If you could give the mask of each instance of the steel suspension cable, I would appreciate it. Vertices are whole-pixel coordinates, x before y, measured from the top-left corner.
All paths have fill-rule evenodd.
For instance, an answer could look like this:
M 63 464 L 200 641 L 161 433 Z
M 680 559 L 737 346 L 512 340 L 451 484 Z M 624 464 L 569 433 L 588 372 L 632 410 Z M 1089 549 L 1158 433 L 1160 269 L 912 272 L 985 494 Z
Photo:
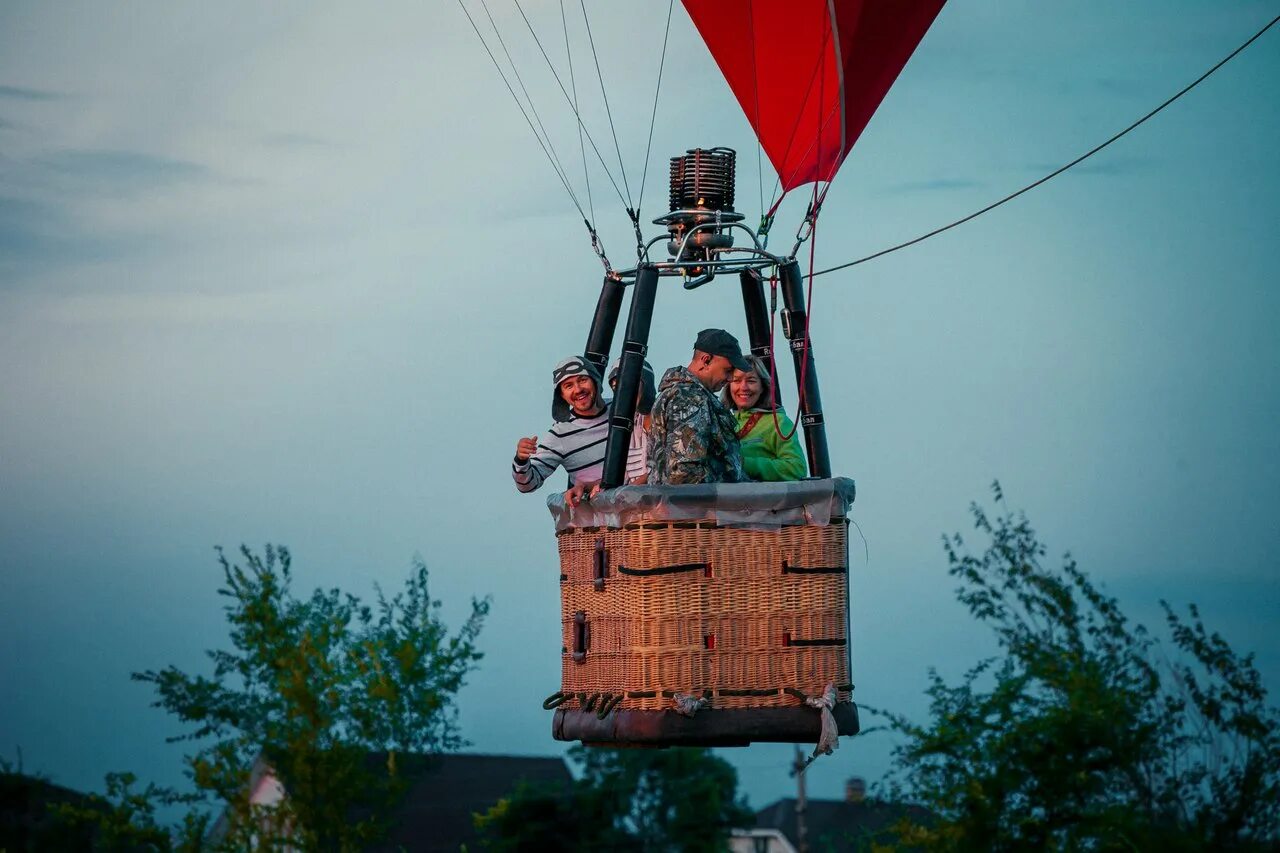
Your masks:
M 492 15 L 485 0 L 479 0 L 488 18 L 501 47 L 511 67 L 512 71 L 546 143 L 547 148 L 562 179 L 566 185 L 570 185 L 567 171 L 560 161 L 550 137 L 537 111 L 532 98 L 524 84 L 521 76 Z
M 585 0 L 580 0 L 581 7 L 591 48 L 604 103 L 619 162 L 620 169 L 627 200 L 626 204 L 629 214 L 634 219 L 631 195 L 614 123 L 612 117 L 606 90 L 590 25 L 585 5 Z
M 563 28 L 567 60 L 573 95 L 572 106 L 576 116 L 578 112 L 578 99 L 576 89 L 576 84 L 567 24 L 567 18 L 564 7 L 564 0 L 559 2 Z M 578 132 L 586 189 L 591 217 L 593 224 L 595 219 L 595 213 L 584 140 L 582 122 L 578 121 Z
M 529 127 L 548 159 L 578 212 L 586 221 L 586 215 L 567 180 L 558 167 L 555 159 L 544 143 L 523 105 L 503 70 L 462 0 L 457 0 L 482 45 Z
M 586 138 L 614 189 L 624 206 L 629 206 L 629 202 L 623 195 L 590 133 L 586 128 L 577 106 L 576 99 L 571 98 L 554 66 L 544 48 L 536 32 L 521 6 L 519 0 L 514 0 L 515 6 L 526 24 L 563 95 L 573 111 L 581 132 L 585 134 Z
M 752 76 L 752 83 L 754 99 L 754 122 L 753 126 L 756 132 L 757 144 L 757 177 L 759 210 L 763 219 L 765 212 L 763 201 L 762 154 L 762 144 L 760 140 L 760 126 L 759 87 L 757 61 L 757 47 L 754 29 L 754 0 L 748 0 L 749 37 L 751 44 Z
M 674 0 L 670 0 L 662 50 L 659 67 L 647 144 L 646 148 L 642 178 L 639 190 L 639 199 L 636 206 L 636 218 L 638 218 L 640 209 L 642 208 L 648 169 L 650 160 L 652 140 L 656 121 L 656 113 L 669 37 L 671 19 L 674 6 Z
M 858 259 L 812 273 L 811 278 L 858 265 L 911 246 L 970 221 L 998 207 L 1039 186 L 1101 151 L 1150 119 L 1189 92 L 1258 39 L 1280 20 L 1278 15 L 1229 54 L 1185 87 L 1127 127 L 1075 159 L 1034 182 L 969 215 L 915 238 Z
M 818 55 L 809 79 L 804 96 L 800 102 L 800 108 L 788 140 L 787 146 L 781 158 L 781 165 L 785 166 L 797 133 L 804 116 L 804 108 L 808 101 L 813 89 L 814 82 L 818 79 L 819 73 L 826 59 L 826 49 L 828 41 L 832 35 L 831 27 L 828 18 L 828 25 L 824 31 L 823 40 L 819 46 Z M 771 205 L 771 209 L 775 211 L 788 191 L 783 191 Z M 771 196 L 780 188 L 782 174 L 779 170 Z

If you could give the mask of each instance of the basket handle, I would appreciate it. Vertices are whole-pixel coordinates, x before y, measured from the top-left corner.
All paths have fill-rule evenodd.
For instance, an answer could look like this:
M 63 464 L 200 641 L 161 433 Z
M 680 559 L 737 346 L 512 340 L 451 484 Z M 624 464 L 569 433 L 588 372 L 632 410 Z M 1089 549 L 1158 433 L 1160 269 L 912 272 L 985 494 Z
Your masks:
M 621 574 L 633 576 L 653 576 L 695 571 L 707 571 L 711 564 L 704 562 L 655 567 L 644 569 L 619 566 L 617 571 Z
M 800 566 L 792 565 L 789 561 L 784 559 L 782 562 L 782 574 L 847 574 L 847 568 L 843 566 Z
M 574 625 L 573 638 L 574 642 L 573 659 L 576 663 L 584 663 L 590 644 L 590 626 L 584 611 L 577 611 L 574 616 Z
M 593 573 L 594 587 L 597 592 L 604 592 L 606 578 L 608 573 L 608 567 L 609 553 L 603 538 L 598 538 L 595 543 L 595 547 L 593 555 Z

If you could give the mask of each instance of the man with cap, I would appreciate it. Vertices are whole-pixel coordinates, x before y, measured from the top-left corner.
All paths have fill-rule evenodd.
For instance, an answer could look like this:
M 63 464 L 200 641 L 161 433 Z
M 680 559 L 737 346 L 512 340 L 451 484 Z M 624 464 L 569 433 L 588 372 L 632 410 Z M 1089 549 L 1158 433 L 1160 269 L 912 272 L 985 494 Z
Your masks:
M 705 329 L 695 339 L 693 357 L 688 366 L 668 369 L 661 380 L 651 414 L 648 451 L 649 483 L 670 485 L 745 481 L 735 418 L 716 396 L 729 380 L 735 370 L 751 369 L 735 338 L 723 329 Z
M 568 474 L 570 489 L 580 480 L 587 483 L 597 482 L 601 479 L 608 431 L 608 413 L 601 391 L 600 378 L 596 367 L 582 357 L 572 356 L 561 361 L 553 371 L 552 407 L 553 424 L 541 440 L 536 436 L 521 438 L 518 442 L 512 468 L 513 478 L 518 490 L 527 493 L 538 489 L 557 468 L 563 466 Z

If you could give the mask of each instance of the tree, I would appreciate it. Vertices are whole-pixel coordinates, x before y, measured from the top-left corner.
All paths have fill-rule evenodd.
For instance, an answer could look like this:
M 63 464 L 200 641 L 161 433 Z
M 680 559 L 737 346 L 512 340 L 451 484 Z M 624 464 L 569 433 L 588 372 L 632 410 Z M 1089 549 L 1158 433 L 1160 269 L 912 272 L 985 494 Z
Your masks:
M 902 841 L 932 850 L 1268 850 L 1280 837 L 1280 712 L 1269 706 L 1251 655 L 1238 656 L 1221 636 L 1206 630 L 1194 605 L 1185 619 L 1164 602 L 1170 644 L 1156 643 L 1142 626 L 1131 626 L 1113 599 L 1102 594 L 1068 554 L 1057 570 L 1044 565 L 1045 550 L 1024 515 L 1007 512 L 998 483 L 993 485 L 998 515 L 992 518 L 976 504 L 971 507 L 976 529 L 989 540 L 981 554 L 968 551 L 960 534 L 943 538 L 952 576 L 961 581 L 956 596 L 977 620 L 990 626 L 1004 655 L 980 661 L 954 686 L 930 671 L 930 720 L 918 725 L 900 714 L 886 713 L 890 728 L 906 737 L 896 749 L 896 795 L 912 797 L 937 815 L 936 824 L 901 826 Z
M 51 819 L 61 830 L 80 833 L 87 841 L 82 845 L 49 845 L 47 849 L 90 849 L 102 851 L 156 851 L 176 849 L 197 850 L 201 848 L 208 825 L 208 815 L 198 810 L 189 811 L 181 824 L 172 830 L 155 819 L 158 808 L 194 804 L 200 801 L 199 794 L 181 793 L 169 788 L 149 784 L 140 790 L 134 787 L 138 779 L 131 773 L 107 773 L 105 795 L 92 794 L 49 804 Z
M 528 851 L 551 849 L 602 849 L 632 851 L 724 851 L 731 827 L 749 825 L 754 817 L 737 793 L 737 774 L 731 764 L 701 748 L 641 749 L 612 749 L 576 746 L 569 753 L 582 775 L 569 793 L 523 787 L 476 820 L 491 850 Z
M 379 589 L 373 607 L 337 589 L 315 591 L 308 599 L 295 598 L 291 591 L 291 558 L 287 548 L 267 546 L 263 557 L 242 546 L 243 566 L 231 563 L 219 548 L 232 650 L 210 651 L 213 676 L 190 675 L 175 667 L 134 673 L 133 678 L 154 685 L 157 705 L 179 718 L 191 730 L 175 738 L 201 744 L 187 762 L 196 788 L 227 805 L 220 844 L 228 849 L 283 848 L 330 851 L 356 849 L 381 836 L 388 808 L 402 791 L 404 757 L 458 749 L 462 744 L 452 699 L 482 656 L 474 644 L 490 605 L 473 599 L 470 617 L 451 637 L 428 590 L 426 567 L 417 560 L 403 591 L 388 600 Z M 278 807 L 264 808 L 249 804 L 250 771 L 258 760 L 271 768 L 287 793 Z M 370 754 L 380 757 L 371 767 Z

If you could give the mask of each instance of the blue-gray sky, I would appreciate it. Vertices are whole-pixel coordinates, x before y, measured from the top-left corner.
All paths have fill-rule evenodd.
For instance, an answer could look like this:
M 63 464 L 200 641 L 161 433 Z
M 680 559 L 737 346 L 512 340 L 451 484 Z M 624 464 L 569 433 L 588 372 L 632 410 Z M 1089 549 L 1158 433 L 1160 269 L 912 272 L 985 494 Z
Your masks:
M 555 542 L 541 496 L 517 495 L 507 473 L 515 438 L 545 429 L 550 365 L 581 347 L 601 276 L 576 214 L 455 2 L 379 4 L 6 3 L 0 13 L 0 693 L 0 754 L 76 788 L 98 789 L 104 771 L 127 768 L 163 783 L 181 779 L 177 729 L 128 672 L 172 663 L 195 669 L 224 638 L 213 544 L 281 542 L 293 549 L 299 589 L 336 585 L 361 594 L 398 585 L 420 552 L 455 625 L 471 595 L 493 595 L 483 666 L 460 697 L 464 730 L 479 751 L 557 753 L 540 700 L 559 685 Z M 967 527 L 966 505 L 998 477 L 1056 554 L 1068 550 L 1140 620 L 1156 626 L 1159 599 L 1201 603 L 1205 617 L 1279 685 L 1280 421 L 1280 245 L 1280 33 L 1270 33 L 1177 105 L 1079 169 L 960 229 L 855 269 L 817 279 L 813 331 L 836 467 L 860 484 L 855 517 L 869 543 L 852 547 L 854 679 L 862 702 L 921 714 L 927 666 L 954 676 L 991 646 L 952 598 L 938 535 Z M 872 252 L 974 210 L 1089 149 L 1192 79 L 1280 11 L 1259 0 L 1055 4 L 956 0 L 944 10 L 841 171 L 823 212 L 816 252 L 820 268 Z M 675 9 L 644 212 L 661 214 L 665 158 L 693 146 L 730 145 L 740 152 L 739 209 L 759 213 L 754 141 L 737 105 L 687 19 Z M 666 3 L 593 6 L 594 31 L 633 193 L 642 165 Z M 673 285 L 660 293 L 650 357 L 660 369 L 686 359 L 695 330 L 714 324 L 743 331 L 735 287 L 712 285 L 690 294 Z M 562 158 L 581 176 L 573 122 L 512 6 L 491 4 Z M 859 737 L 811 769 L 810 795 L 837 798 L 845 775 L 882 776 L 890 742 Z M 785 746 L 728 751 L 756 807 L 792 793 Z M 597 166 L 591 186 L 605 244 L 621 264 L 629 256 L 627 220 Z M 584 41 L 577 31 L 575 54 L 589 127 L 605 152 L 612 151 Z M 542 33 L 558 32 L 558 5 L 526 4 Z M 785 241 L 803 208 L 787 203 L 775 231 Z

